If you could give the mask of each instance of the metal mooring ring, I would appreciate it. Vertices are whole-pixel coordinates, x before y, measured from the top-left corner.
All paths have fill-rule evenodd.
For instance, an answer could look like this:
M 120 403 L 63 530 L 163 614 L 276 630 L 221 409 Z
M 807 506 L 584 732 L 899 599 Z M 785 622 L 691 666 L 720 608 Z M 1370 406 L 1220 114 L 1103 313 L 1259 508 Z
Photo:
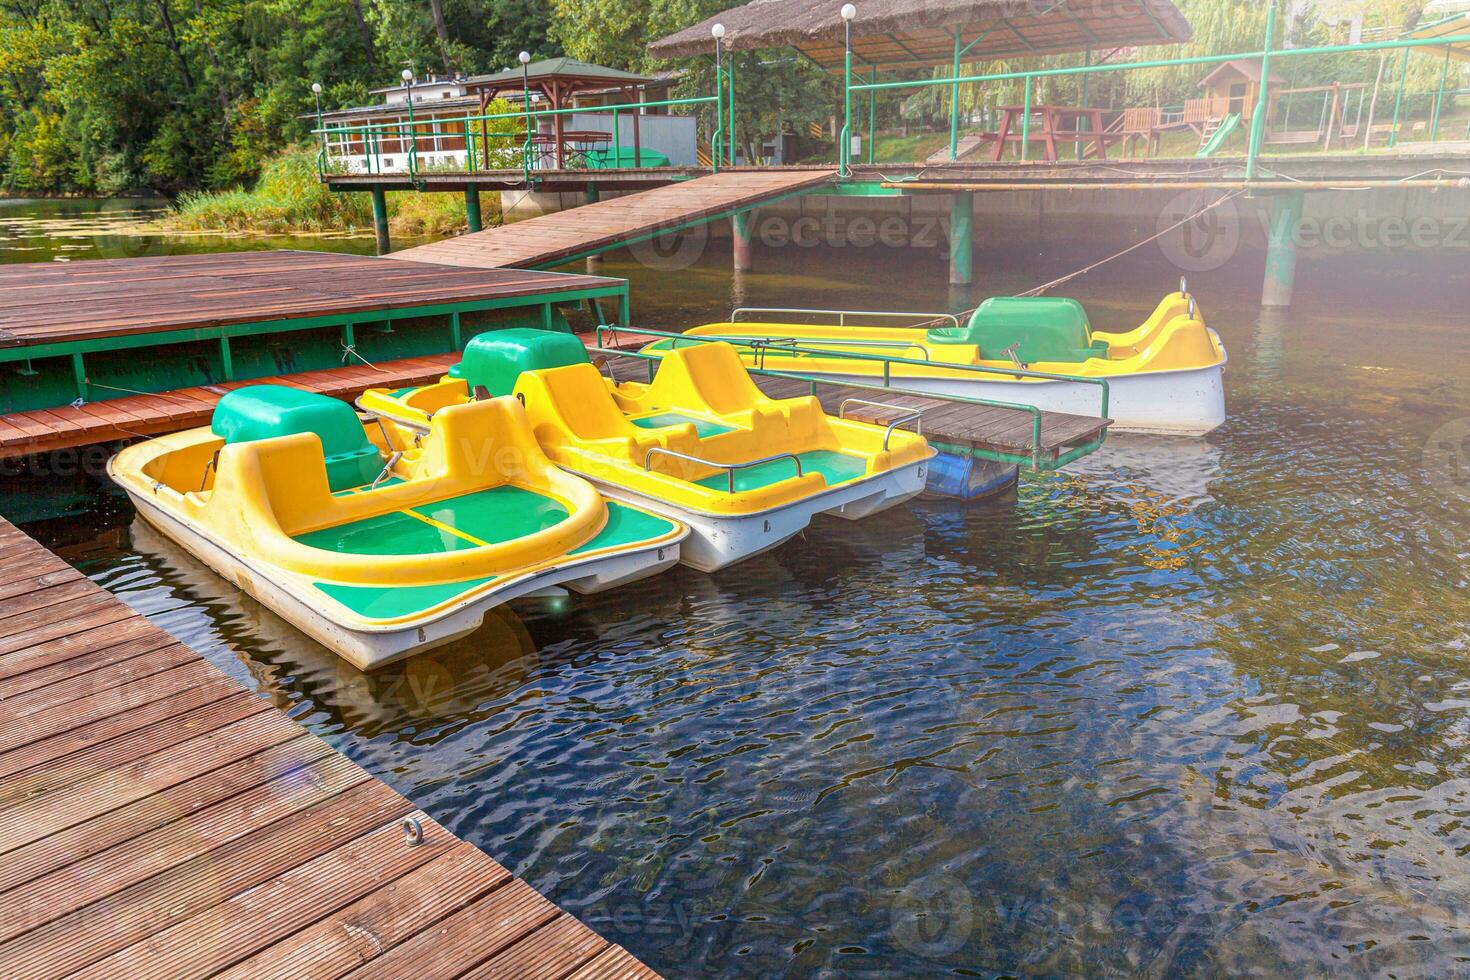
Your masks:
M 401 825 L 404 835 L 405 844 L 410 847 L 415 847 L 423 842 L 424 835 L 422 826 L 418 819 L 412 816 L 408 816 L 402 819 Z

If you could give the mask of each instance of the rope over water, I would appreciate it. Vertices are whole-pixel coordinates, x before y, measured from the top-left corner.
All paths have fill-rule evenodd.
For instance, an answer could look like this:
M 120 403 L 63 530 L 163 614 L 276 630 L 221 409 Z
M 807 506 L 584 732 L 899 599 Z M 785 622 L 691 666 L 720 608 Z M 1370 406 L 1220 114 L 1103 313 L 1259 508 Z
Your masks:
M 1158 240 L 1209 212 L 1247 193 L 1247 190 L 1237 190 L 1194 212 L 1166 228 L 1109 256 L 1069 274 L 1018 294 L 1021 297 L 1035 297 L 1089 273 L 1096 269 Z M 914 329 L 922 329 L 942 324 L 942 320 L 934 319 L 915 324 Z M 976 307 L 954 314 L 961 319 L 972 316 L 979 308 Z

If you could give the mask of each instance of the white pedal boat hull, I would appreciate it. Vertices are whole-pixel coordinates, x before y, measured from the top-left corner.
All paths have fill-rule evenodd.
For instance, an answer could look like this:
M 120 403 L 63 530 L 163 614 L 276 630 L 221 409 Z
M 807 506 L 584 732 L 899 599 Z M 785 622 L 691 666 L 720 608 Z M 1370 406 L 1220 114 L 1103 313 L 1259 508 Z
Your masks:
M 563 564 L 470 593 L 445 608 L 411 622 L 380 627 L 347 624 L 331 617 L 321 596 L 306 596 L 281 583 L 269 568 L 258 568 L 182 521 L 127 484 L 122 484 L 138 513 L 153 527 L 210 567 L 218 575 L 360 669 L 369 671 L 471 634 L 481 626 L 487 612 L 497 606 L 553 585 L 561 585 L 583 594 L 596 593 L 658 574 L 680 561 L 681 542 L 676 540 L 647 548 Z
M 804 530 L 819 513 L 858 521 L 917 497 L 925 489 L 929 461 L 925 459 L 850 483 L 842 484 L 802 500 L 765 511 L 736 516 L 721 515 L 689 510 L 580 474 L 591 481 L 604 496 L 640 507 L 689 526 L 690 534 L 681 545 L 679 561 L 702 572 L 712 573 L 776 548 Z

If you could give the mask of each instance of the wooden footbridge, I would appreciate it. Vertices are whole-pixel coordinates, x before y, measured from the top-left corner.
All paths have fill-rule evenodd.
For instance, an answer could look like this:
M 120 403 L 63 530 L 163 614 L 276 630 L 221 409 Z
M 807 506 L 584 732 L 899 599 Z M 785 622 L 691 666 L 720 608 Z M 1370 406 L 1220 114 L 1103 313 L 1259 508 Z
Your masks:
M 35 980 L 59 977 L 498 977 L 638 980 L 657 976 L 624 949 L 609 943 L 407 800 L 4 521 L 0 521 L 0 897 L 7 912 L 0 924 L 0 977 Z
M 643 191 L 394 253 L 394 258 L 447 265 L 486 268 L 545 269 L 716 220 L 734 217 L 761 205 L 769 205 L 832 183 L 837 173 L 830 169 L 762 169 L 725 172 Z

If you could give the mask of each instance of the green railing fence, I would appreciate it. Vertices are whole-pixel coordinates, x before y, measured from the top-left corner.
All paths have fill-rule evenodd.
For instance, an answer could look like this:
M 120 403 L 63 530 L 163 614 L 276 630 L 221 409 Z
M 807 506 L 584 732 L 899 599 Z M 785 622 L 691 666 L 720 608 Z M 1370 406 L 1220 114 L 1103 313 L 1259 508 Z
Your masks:
M 1382 80 L 1397 87 L 1388 147 L 1398 144 L 1411 56 L 1415 50 L 1445 48 L 1446 55 L 1426 132 L 1431 142 L 1439 137 L 1450 76 L 1449 46 L 1470 44 L 1470 27 L 1464 34 L 1294 48 L 1279 46 L 1276 1 L 1268 11 L 1265 37 L 1259 50 L 1127 62 L 1094 64 L 1089 50 L 1086 65 L 961 75 L 962 60 L 989 32 L 965 43 L 956 29 L 952 70 L 949 77 L 878 82 L 876 66 L 864 82 L 855 73 L 850 38 L 853 8 L 847 4 L 841 12 L 847 37 L 842 108 L 844 120 L 836 156 L 840 174 L 851 176 L 855 102 L 867 97 L 867 159 L 873 163 L 879 92 L 949 89 L 949 157 L 956 160 L 961 136 L 960 86 L 1019 81 L 1024 85 L 1019 152 L 1022 161 L 1029 157 L 1035 92 L 1038 79 L 1081 77 L 1084 87 L 1092 75 L 1194 66 L 1214 66 L 1241 59 L 1261 62 L 1266 80 L 1273 60 L 1403 51 L 1394 78 Z M 519 111 L 415 120 L 412 99 L 406 107 L 408 120 L 388 123 L 325 127 L 319 122 L 314 134 L 322 140 L 318 166 L 326 178 L 343 146 L 366 161 L 367 173 L 384 173 L 385 144 L 406 155 L 406 168 L 392 168 L 411 177 L 444 168 L 442 164 L 427 168 L 420 165 L 420 147 L 427 141 L 464 139 L 464 170 L 480 170 L 490 141 L 525 137 L 520 148 L 520 168 L 529 182 L 540 156 L 534 144 L 536 121 L 576 113 L 612 113 L 612 152 L 619 152 L 623 115 L 652 108 L 714 106 L 713 130 L 709 135 L 710 163 L 716 172 L 735 161 L 737 119 L 734 59 L 723 55 L 720 32 L 715 35 L 714 94 L 647 102 L 573 108 L 530 109 L 528 97 Z M 1246 156 L 1246 179 L 1254 179 L 1259 169 L 1273 91 L 1269 81 L 1262 85 L 1252 114 Z M 520 120 L 524 133 L 493 128 L 509 120 Z M 431 103 L 420 103 L 421 110 L 433 111 Z
M 493 162 L 480 156 L 490 140 L 521 140 L 519 168 L 528 181 L 540 156 L 535 146 L 535 121 L 573 114 L 612 114 L 611 151 L 616 154 L 621 146 L 623 114 L 661 107 L 722 104 L 721 96 L 713 95 L 611 105 L 464 115 L 351 126 L 321 126 L 312 132 L 322 141 L 318 165 L 324 177 L 335 172 L 333 162 L 336 157 L 365 157 L 367 173 L 388 173 L 383 162 L 386 153 L 406 155 L 406 165 L 403 169 L 412 179 L 421 173 L 443 170 L 443 166 L 425 168 L 418 162 L 423 145 L 435 146 L 439 140 L 464 141 L 464 170 L 509 169 L 513 167 L 480 167 L 481 163 Z M 712 141 L 712 160 L 717 171 L 721 164 L 721 138 L 718 130 Z M 493 124 L 516 119 L 526 124 L 525 129 L 495 130 Z M 385 150 L 385 143 L 398 149 Z
M 866 93 L 870 100 L 878 92 L 945 87 L 951 89 L 950 159 L 957 159 L 959 139 L 958 92 L 961 85 L 1022 80 L 1025 90 L 1022 117 L 1021 159 L 1028 158 L 1034 86 L 1037 79 L 1079 76 L 1085 78 L 1097 74 L 1190 66 L 1217 65 L 1236 60 L 1260 60 L 1263 78 L 1269 79 L 1271 60 L 1278 59 L 1402 50 L 1404 54 L 1399 71 L 1399 87 L 1389 145 L 1396 143 L 1403 103 L 1409 56 L 1416 48 L 1445 48 L 1448 55 L 1449 46 L 1470 43 L 1470 33 L 1432 38 L 1416 38 L 1299 48 L 1276 47 L 1276 5 L 1274 1 L 1268 13 L 1268 22 L 1264 44 L 1259 50 L 1179 58 L 964 75 L 960 75 L 960 61 L 969 46 L 962 47 L 957 32 L 952 76 L 943 78 L 863 83 L 854 79 L 850 57 L 845 75 L 846 124 L 843 143 L 839 148 L 839 164 L 842 174 L 850 174 L 851 150 L 847 135 L 851 132 L 853 94 Z M 1261 85 L 1259 99 L 1253 114 L 1246 162 L 1247 180 L 1256 177 L 1271 96 L 1269 81 Z M 1449 60 L 1447 56 L 1429 129 L 1430 140 L 1437 139 L 1448 75 Z

